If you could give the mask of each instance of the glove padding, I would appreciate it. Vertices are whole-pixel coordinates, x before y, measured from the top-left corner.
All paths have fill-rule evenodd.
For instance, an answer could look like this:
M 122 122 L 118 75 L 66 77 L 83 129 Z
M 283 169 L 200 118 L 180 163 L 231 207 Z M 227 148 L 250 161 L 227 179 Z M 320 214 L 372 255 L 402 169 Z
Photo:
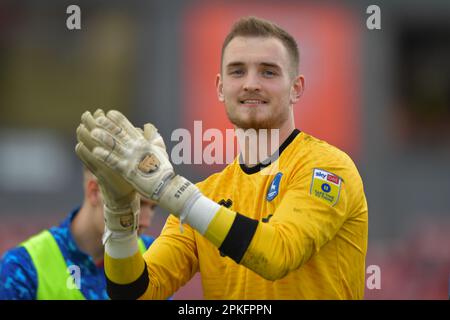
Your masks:
M 138 194 L 132 186 L 118 174 L 103 163 L 95 158 L 90 150 L 97 144 L 90 136 L 90 131 L 95 128 L 95 119 L 99 117 L 104 117 L 105 115 L 103 111 L 99 109 L 92 116 L 90 112 L 85 112 L 81 118 L 81 123 L 77 130 L 77 137 L 78 141 L 82 141 L 77 144 L 75 149 L 76 153 L 90 171 L 97 177 L 100 189 L 103 197 L 104 205 L 105 229 L 105 235 L 104 242 L 113 233 L 117 233 L 118 236 L 136 231 L 139 223 L 140 201 Z
M 124 115 L 117 111 L 111 110 L 107 114 L 95 118 L 95 128 L 91 128 L 89 137 L 79 136 L 79 141 L 84 144 L 88 144 L 95 161 L 103 164 L 118 173 L 144 196 L 157 202 L 164 208 L 178 216 L 190 198 L 199 191 L 193 184 L 183 177 L 176 175 L 169 160 L 163 140 L 153 125 L 145 124 L 143 132 L 133 126 Z

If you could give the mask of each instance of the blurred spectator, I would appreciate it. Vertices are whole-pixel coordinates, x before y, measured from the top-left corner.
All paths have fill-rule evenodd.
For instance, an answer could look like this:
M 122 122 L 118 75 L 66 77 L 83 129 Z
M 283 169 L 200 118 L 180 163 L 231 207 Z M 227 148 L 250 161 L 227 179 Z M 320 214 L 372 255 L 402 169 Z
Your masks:
M 17 247 L 6 252 L 0 264 L 0 299 L 24 299 L 28 300 L 79 299 L 98 300 L 108 299 L 106 288 L 106 282 L 103 269 L 104 248 L 102 242 L 102 236 L 104 228 L 103 202 L 99 186 L 94 176 L 85 169 L 84 174 L 84 201 L 81 207 L 73 210 L 65 220 L 58 226 L 45 230 L 22 243 Z M 149 227 L 154 213 L 155 203 L 141 198 L 141 209 L 138 234 Z M 139 243 L 140 252 L 145 252 L 155 238 L 146 235 L 141 235 Z

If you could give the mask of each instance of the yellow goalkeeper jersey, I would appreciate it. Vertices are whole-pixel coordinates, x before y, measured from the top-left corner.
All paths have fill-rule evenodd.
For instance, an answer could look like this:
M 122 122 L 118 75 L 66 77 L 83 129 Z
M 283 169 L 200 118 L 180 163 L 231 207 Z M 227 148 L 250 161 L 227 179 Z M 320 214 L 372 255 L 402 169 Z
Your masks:
M 295 130 L 279 149 L 279 156 L 268 166 L 244 167 L 237 159 L 222 171 L 197 184 L 204 195 L 233 211 L 239 216 L 255 223 L 233 224 L 221 246 L 218 247 L 187 225 L 180 231 L 179 221 L 174 215 L 169 217 L 160 235 L 144 255 L 149 278 L 148 287 L 142 298 L 164 299 L 170 296 L 191 279 L 196 272 L 200 272 L 205 299 L 363 299 L 365 283 L 365 261 L 368 233 L 368 210 L 361 178 L 352 160 L 342 151 L 303 132 Z

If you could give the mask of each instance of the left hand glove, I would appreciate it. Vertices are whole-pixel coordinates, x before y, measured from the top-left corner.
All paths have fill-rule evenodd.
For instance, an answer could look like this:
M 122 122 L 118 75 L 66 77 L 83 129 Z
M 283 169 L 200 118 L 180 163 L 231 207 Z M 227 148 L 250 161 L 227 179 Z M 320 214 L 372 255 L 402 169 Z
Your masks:
M 106 116 L 100 116 L 96 119 L 95 128 L 91 128 L 89 137 L 79 136 L 80 143 L 88 142 L 89 148 L 96 161 L 103 164 L 118 173 L 147 198 L 157 201 L 159 205 L 175 215 L 179 216 L 190 199 L 200 196 L 197 187 L 183 177 L 175 174 L 167 154 L 164 143 L 156 128 L 150 124 L 145 125 L 143 133 L 134 127 L 120 112 L 113 110 L 108 112 Z
M 138 195 L 134 188 L 118 174 L 103 163 L 95 158 L 90 151 L 96 144 L 94 140 L 90 137 L 90 130 L 95 129 L 95 119 L 99 117 L 104 117 L 105 115 L 103 111 L 99 109 L 92 116 L 90 112 L 85 112 L 82 116 L 82 123 L 77 130 L 77 139 L 84 142 L 76 144 L 76 152 L 78 156 L 93 174 L 97 177 L 104 202 L 105 232 L 103 240 L 105 241 L 114 233 L 119 237 L 128 235 L 136 231 L 138 226 L 140 207 L 140 200 Z

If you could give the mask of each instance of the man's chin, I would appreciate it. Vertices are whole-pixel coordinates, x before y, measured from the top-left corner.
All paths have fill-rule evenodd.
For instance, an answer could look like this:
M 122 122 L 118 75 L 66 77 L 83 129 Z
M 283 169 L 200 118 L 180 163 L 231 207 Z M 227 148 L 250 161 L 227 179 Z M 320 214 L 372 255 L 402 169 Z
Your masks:
M 267 129 L 271 128 L 271 122 L 266 120 L 254 119 L 229 119 L 237 128 L 244 129 L 244 130 L 251 129 L 259 130 L 260 129 Z

